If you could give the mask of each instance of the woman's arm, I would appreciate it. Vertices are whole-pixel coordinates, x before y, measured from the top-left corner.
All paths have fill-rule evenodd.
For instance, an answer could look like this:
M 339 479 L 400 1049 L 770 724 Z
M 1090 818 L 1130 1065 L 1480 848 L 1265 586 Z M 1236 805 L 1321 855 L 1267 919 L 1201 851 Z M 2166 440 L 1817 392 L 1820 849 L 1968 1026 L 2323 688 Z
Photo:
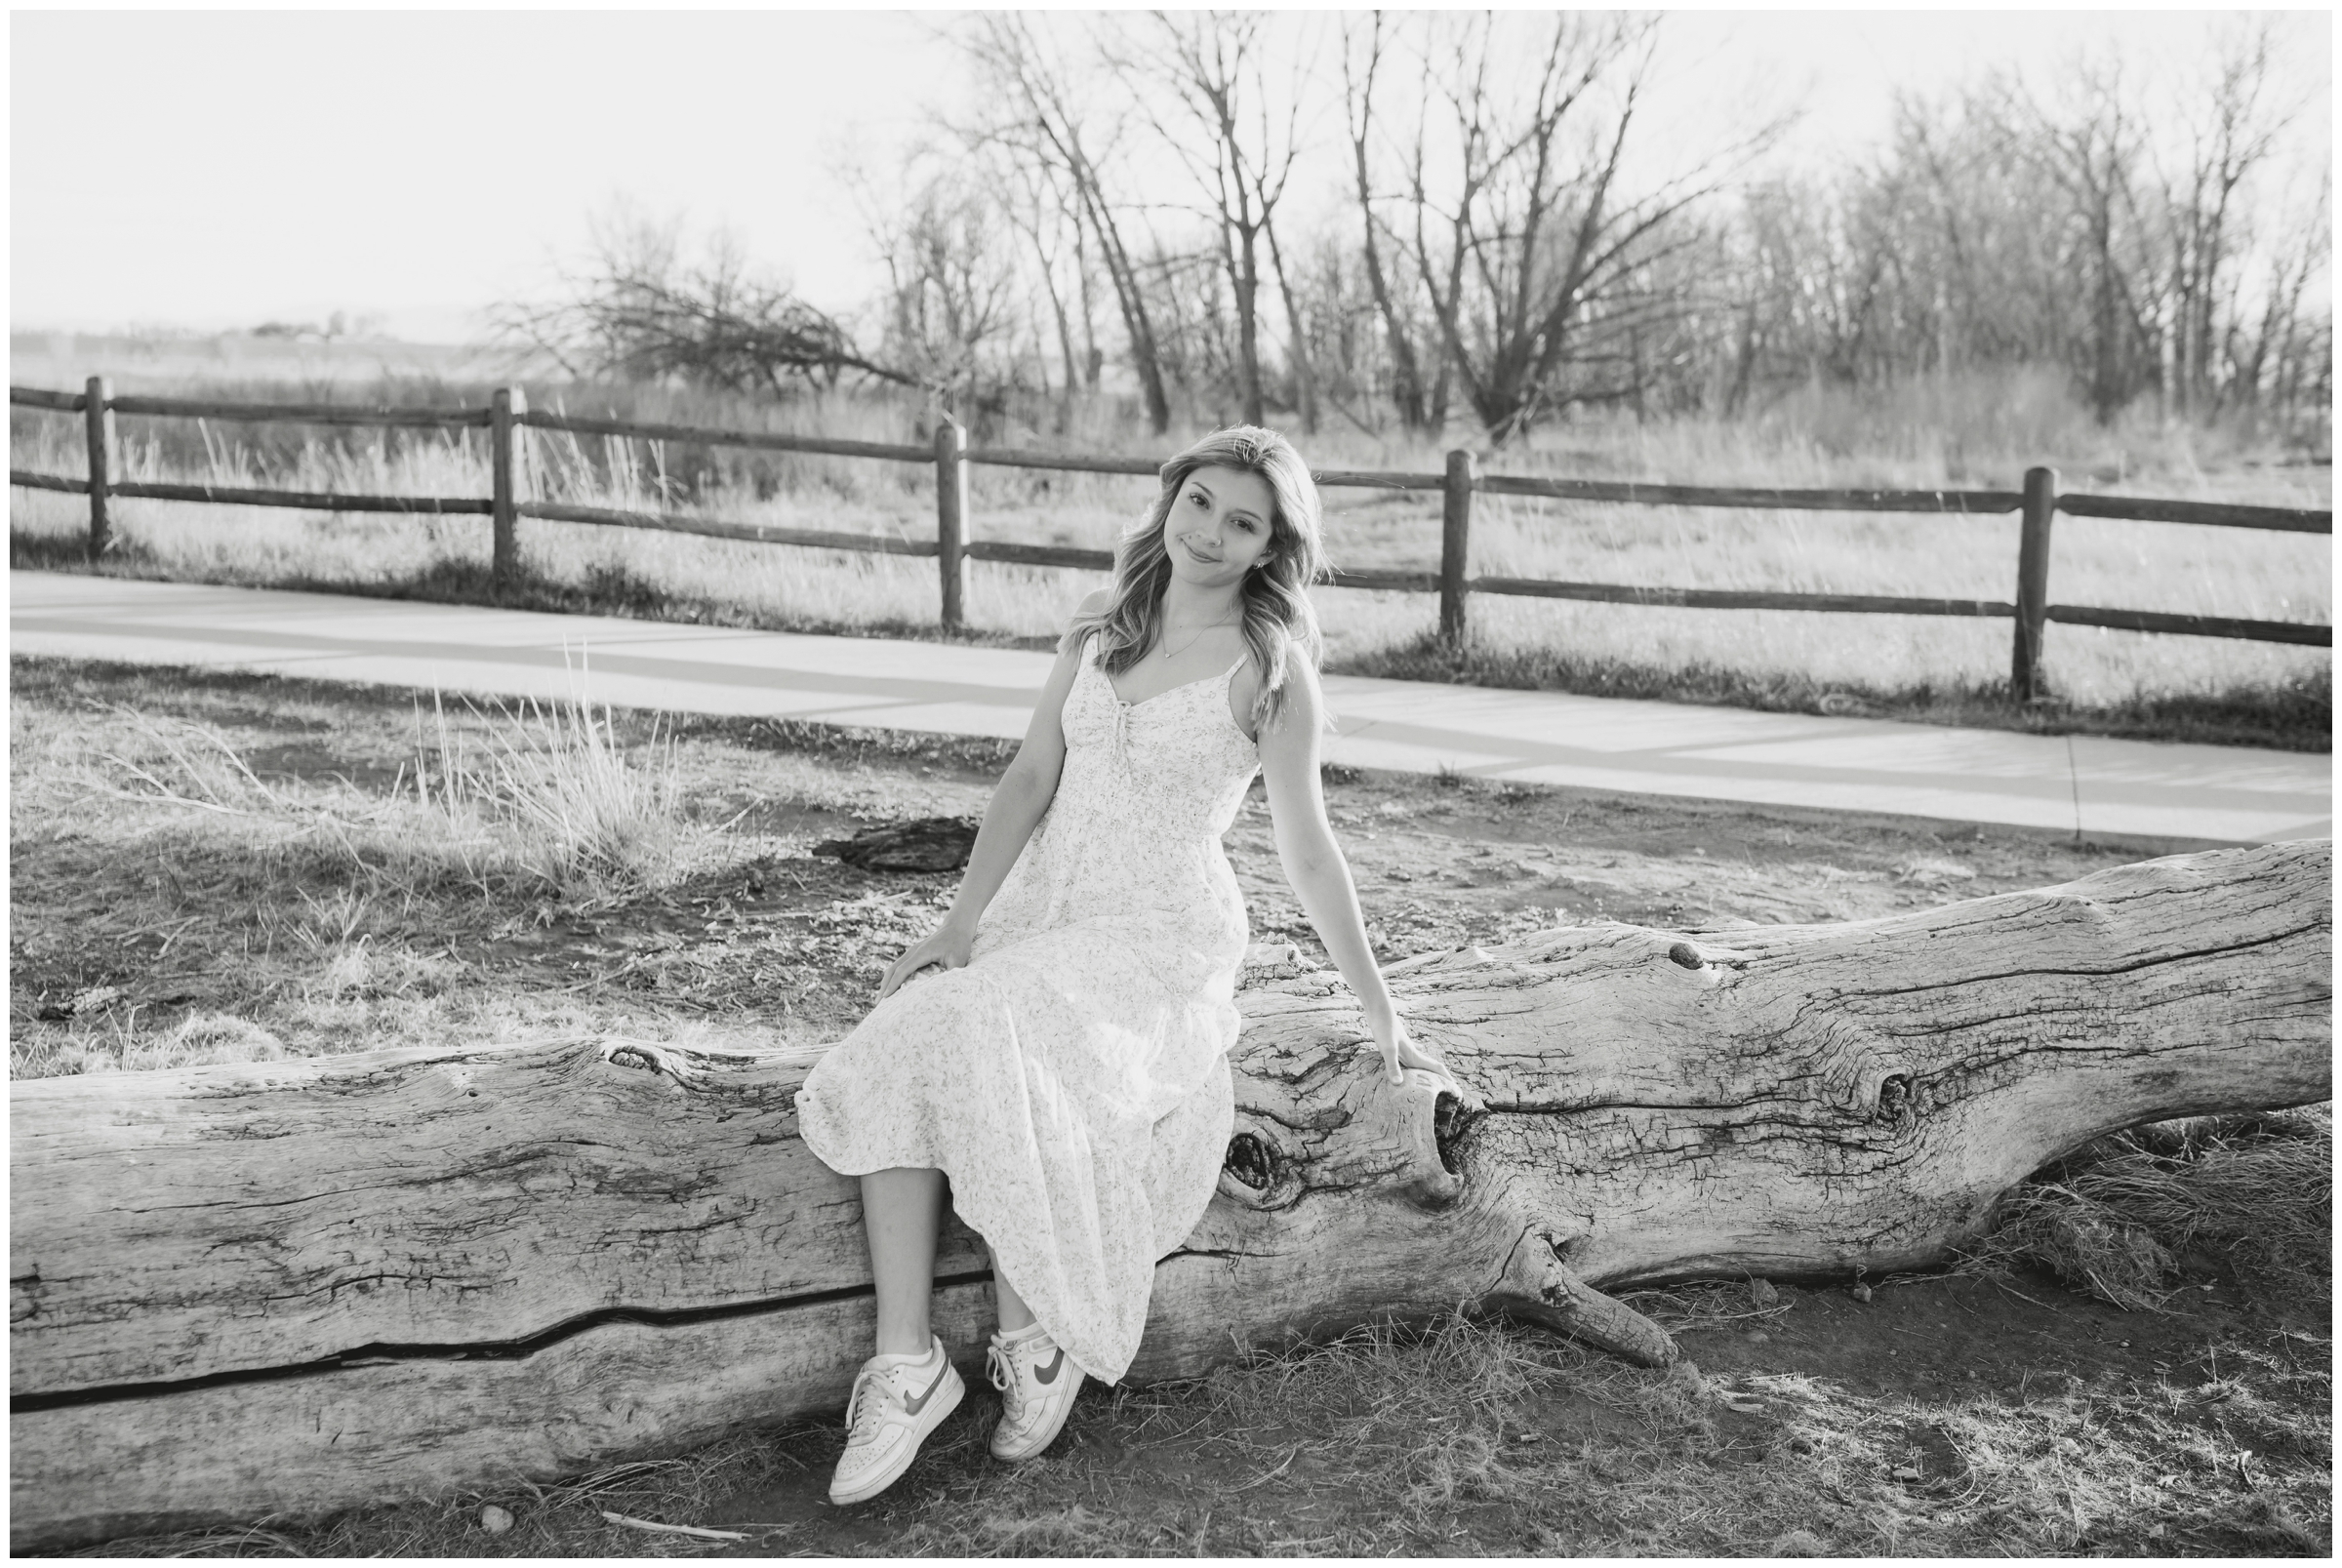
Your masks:
M 1080 642 L 1069 631 L 1037 703 L 1025 739 L 990 797 L 952 905 L 938 929 L 906 950 L 890 968 L 878 991 L 881 1000 L 917 972 L 930 966 L 956 968 L 967 964 L 982 913 L 997 892 L 1053 799 L 1064 762 L 1063 704 L 1080 666 Z M 1077 613 L 1089 612 L 1106 596 L 1102 592 L 1085 599 Z
M 945 925 L 964 930 L 972 939 L 983 912 L 1007 876 L 1052 800 L 1062 773 L 1066 747 L 1062 727 L 1062 707 L 1077 669 L 1079 656 L 1076 650 L 1061 650 L 1020 747 L 992 793 Z
M 1395 1011 L 1366 937 L 1353 878 L 1326 818 L 1319 772 L 1319 737 L 1322 704 L 1315 671 L 1304 656 L 1289 660 L 1283 710 L 1277 723 L 1264 727 L 1257 741 L 1282 868 L 1339 971 L 1360 1003 L 1381 1050 L 1391 1082 L 1402 1082 L 1405 1067 L 1418 1067 L 1449 1077 L 1447 1066 L 1413 1043 Z

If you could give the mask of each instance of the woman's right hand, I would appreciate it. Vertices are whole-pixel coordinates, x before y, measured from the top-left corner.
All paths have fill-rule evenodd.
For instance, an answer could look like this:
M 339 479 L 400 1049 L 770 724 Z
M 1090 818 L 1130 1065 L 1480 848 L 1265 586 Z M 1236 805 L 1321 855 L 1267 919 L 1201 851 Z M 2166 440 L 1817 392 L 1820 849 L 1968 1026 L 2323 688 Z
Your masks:
M 882 1001 L 915 975 L 928 968 L 953 969 L 965 966 L 970 961 L 973 934 L 948 921 L 907 949 L 891 966 L 881 984 L 878 999 Z

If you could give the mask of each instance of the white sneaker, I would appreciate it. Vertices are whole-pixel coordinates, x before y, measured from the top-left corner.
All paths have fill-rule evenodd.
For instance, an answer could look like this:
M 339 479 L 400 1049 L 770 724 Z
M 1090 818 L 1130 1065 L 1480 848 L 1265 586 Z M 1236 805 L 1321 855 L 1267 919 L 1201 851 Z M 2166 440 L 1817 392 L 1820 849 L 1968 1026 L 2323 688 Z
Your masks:
M 829 1500 L 838 1506 L 859 1503 L 880 1494 L 909 1467 L 923 1439 L 958 1406 L 964 1394 L 964 1383 L 946 1357 L 940 1338 L 932 1338 L 927 1355 L 882 1354 L 868 1359 L 858 1374 L 847 1411 L 848 1440 L 830 1483 Z
M 1084 1376 L 1037 1322 L 1013 1334 L 994 1333 L 990 1341 L 987 1360 L 989 1380 L 1003 1395 L 1003 1412 L 990 1439 L 990 1453 L 1000 1460 L 1014 1462 L 1039 1456 L 1060 1433 L 1070 1415 Z

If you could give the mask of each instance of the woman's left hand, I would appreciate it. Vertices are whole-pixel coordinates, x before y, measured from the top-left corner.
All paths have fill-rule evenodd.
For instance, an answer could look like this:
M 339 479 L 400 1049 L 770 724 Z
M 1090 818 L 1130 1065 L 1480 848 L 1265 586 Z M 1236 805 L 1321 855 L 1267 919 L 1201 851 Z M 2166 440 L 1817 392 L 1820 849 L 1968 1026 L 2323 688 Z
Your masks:
M 1393 1010 L 1369 1009 L 1367 1021 L 1381 1050 L 1388 1081 L 1394 1086 L 1403 1083 L 1405 1069 L 1412 1068 L 1428 1071 L 1454 1083 L 1453 1073 L 1443 1062 L 1418 1045 Z

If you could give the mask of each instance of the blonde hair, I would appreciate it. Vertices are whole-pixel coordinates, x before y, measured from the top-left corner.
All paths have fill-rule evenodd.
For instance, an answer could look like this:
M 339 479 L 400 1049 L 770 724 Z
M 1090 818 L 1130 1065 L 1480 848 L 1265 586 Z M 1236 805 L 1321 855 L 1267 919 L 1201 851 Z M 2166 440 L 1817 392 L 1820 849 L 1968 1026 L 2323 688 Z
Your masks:
M 1110 600 L 1102 610 L 1074 619 L 1073 634 L 1099 633 L 1103 666 L 1111 674 L 1130 668 L 1148 654 L 1161 628 L 1161 599 L 1172 575 L 1163 525 L 1189 477 L 1199 467 L 1220 467 L 1261 476 L 1272 492 L 1271 541 L 1263 560 L 1243 579 L 1241 634 L 1263 676 L 1252 713 L 1256 729 L 1278 722 L 1283 707 L 1289 652 L 1297 642 L 1313 668 L 1322 654 L 1322 636 L 1306 587 L 1331 578 L 1321 538 L 1321 506 L 1314 482 L 1305 462 L 1284 435 L 1265 428 L 1238 424 L 1209 434 L 1162 464 L 1160 496 L 1118 543 Z

